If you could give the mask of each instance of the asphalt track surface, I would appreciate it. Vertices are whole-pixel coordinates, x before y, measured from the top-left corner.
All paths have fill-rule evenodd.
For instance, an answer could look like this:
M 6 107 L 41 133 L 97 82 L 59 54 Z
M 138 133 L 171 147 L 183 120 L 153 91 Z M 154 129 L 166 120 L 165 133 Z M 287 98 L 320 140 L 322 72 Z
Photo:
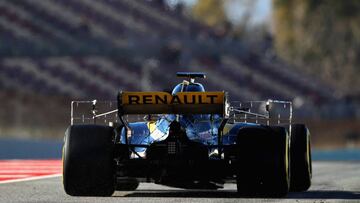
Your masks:
M 313 183 L 309 191 L 297 193 L 290 193 L 286 198 L 278 199 L 246 198 L 240 197 L 236 195 L 236 184 L 226 184 L 224 189 L 215 191 L 199 190 L 185 190 L 167 187 L 150 183 L 142 183 L 136 191 L 122 192 L 115 192 L 112 197 L 73 197 L 66 195 L 63 189 L 61 176 L 36 180 L 0 184 L 0 202 L 165 202 L 245 202 L 337 202 L 360 202 L 360 162 L 313 162 Z

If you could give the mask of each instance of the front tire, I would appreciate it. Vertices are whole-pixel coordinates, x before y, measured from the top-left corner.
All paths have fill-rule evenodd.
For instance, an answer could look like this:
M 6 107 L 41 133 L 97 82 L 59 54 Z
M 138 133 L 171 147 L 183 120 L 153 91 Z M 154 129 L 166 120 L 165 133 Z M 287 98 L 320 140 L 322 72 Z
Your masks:
M 63 184 L 66 193 L 73 196 L 111 196 L 115 189 L 115 181 L 114 148 L 113 137 L 114 139 L 114 130 L 112 127 L 95 125 L 73 125 L 66 130 L 65 137 L 65 141 L 63 149 Z

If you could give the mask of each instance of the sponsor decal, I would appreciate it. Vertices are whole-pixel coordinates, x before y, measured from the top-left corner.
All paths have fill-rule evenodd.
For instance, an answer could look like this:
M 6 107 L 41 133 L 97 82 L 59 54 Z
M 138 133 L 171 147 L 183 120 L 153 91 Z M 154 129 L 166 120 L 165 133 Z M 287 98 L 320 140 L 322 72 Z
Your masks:
M 224 92 L 182 92 L 175 95 L 170 94 L 165 92 L 122 92 L 122 105 L 138 105 L 142 104 L 146 105 L 155 104 L 164 104 L 168 105 L 175 104 L 220 104 L 224 103 Z

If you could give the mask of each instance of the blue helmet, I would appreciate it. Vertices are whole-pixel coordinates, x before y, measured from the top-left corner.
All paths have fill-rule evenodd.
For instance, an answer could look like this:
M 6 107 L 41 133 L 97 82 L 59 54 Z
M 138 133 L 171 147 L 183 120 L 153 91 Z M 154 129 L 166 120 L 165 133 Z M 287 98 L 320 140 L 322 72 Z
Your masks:
M 194 83 L 186 84 L 180 83 L 176 85 L 172 91 L 172 95 L 174 95 L 179 92 L 183 91 L 184 92 L 205 92 L 205 90 L 202 84 L 198 83 Z

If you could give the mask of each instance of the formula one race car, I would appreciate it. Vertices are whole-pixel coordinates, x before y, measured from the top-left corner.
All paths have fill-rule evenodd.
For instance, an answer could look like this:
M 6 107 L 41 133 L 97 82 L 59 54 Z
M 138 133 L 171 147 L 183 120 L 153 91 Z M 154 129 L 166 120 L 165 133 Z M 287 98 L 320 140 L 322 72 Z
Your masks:
M 206 78 L 204 73 L 179 72 L 176 76 L 189 78 L 175 86 L 172 92 L 120 92 L 116 102 L 74 101 L 71 107 L 71 126 L 66 130 L 63 151 L 63 182 L 66 193 L 75 196 L 111 196 L 115 190 L 135 190 L 141 182 L 148 182 L 186 189 L 215 189 L 222 188 L 224 183 L 237 183 L 237 194 L 245 196 L 284 197 L 290 191 L 305 191 L 310 187 L 312 173 L 310 139 L 310 132 L 304 124 L 292 124 L 292 107 L 291 102 L 271 100 L 252 102 L 229 102 L 227 92 L 206 92 L 202 84 L 194 82 L 196 78 Z M 283 117 L 284 111 L 288 117 Z

